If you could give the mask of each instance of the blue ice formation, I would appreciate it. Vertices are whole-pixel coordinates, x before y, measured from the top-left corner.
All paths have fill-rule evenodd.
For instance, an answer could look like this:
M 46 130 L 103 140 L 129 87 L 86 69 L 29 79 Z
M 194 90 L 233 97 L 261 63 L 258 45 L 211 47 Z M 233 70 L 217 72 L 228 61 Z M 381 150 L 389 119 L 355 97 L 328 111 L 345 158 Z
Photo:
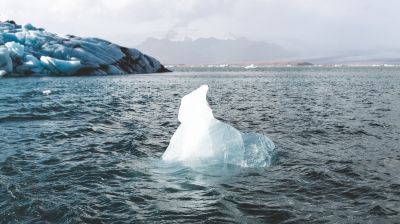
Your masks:
M 218 164 L 222 163 L 236 165 L 243 167 L 261 167 L 270 166 L 275 147 L 273 142 L 267 137 L 261 134 L 253 133 L 242 133 L 233 127 L 214 118 L 212 111 L 207 102 L 206 97 L 208 89 L 208 85 L 203 85 L 182 98 L 178 116 L 178 119 L 181 123 L 171 139 L 168 147 L 161 158 L 167 161 L 176 161 L 191 165 L 192 164 L 207 164 L 214 163 Z
M 0 22 L 0 76 L 10 75 L 102 75 L 148 73 L 164 72 L 168 71 L 159 61 L 142 53 L 136 49 L 132 48 L 126 48 L 98 38 L 83 38 L 71 35 L 68 35 L 64 37 L 48 32 L 41 28 L 37 28 L 30 24 L 22 26 L 17 24 L 13 21 L 7 21 L 5 22 Z

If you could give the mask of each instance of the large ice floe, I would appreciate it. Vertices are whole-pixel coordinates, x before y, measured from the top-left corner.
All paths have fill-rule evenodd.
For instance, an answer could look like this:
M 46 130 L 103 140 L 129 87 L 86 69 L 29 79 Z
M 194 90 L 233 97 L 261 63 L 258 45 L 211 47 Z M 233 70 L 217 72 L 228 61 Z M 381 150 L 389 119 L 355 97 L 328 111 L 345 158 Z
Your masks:
M 142 53 L 136 49 L 132 48 L 126 48 L 98 38 L 83 38 L 71 35 L 68 35 L 64 37 L 48 32 L 41 28 L 37 28 L 30 24 L 22 26 L 17 24 L 13 21 L 7 21 L 5 22 L 0 22 L 0 76 L 11 75 L 96 75 L 149 73 L 164 72 L 168 71 L 159 61 Z
M 253 133 L 242 133 L 233 127 L 214 118 L 213 113 L 206 100 L 208 88 L 207 84 L 200 87 L 182 98 L 179 110 L 178 119 L 181 124 L 175 132 L 171 139 L 168 147 L 161 158 L 166 161 L 175 161 L 182 162 L 186 164 L 218 164 L 222 163 L 236 165 L 244 167 L 264 167 L 270 165 L 275 146 L 273 142 L 267 137 L 261 134 Z

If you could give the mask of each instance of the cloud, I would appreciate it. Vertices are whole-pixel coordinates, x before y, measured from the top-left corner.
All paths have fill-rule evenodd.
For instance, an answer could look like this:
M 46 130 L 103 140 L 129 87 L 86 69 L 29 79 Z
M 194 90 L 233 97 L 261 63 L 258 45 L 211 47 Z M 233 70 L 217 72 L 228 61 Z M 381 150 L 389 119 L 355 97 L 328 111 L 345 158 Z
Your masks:
M 53 32 L 86 36 L 98 36 L 128 46 L 134 46 L 148 37 L 168 37 L 181 38 L 187 36 L 192 38 L 205 37 L 230 38 L 234 36 L 243 36 L 253 40 L 259 40 L 276 43 L 309 54 L 324 54 L 328 52 L 357 51 L 382 48 L 395 49 L 399 48 L 400 32 L 397 27 L 400 16 L 397 10 L 400 6 L 400 2 L 395 0 L 374 1 L 370 0 L 112 0 L 37 0 L 33 1 L 15 0 L 2 0 L 0 12 L 0 19 L 13 19 L 20 23 L 30 22 L 35 25 L 43 27 Z

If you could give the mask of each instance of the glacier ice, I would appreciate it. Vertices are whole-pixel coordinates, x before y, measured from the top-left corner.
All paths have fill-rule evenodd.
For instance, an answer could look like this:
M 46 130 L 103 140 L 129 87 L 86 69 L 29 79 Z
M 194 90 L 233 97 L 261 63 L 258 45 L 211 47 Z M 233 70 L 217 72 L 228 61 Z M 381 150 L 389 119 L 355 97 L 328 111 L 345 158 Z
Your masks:
M 12 52 L 14 54 L 18 57 L 22 57 L 24 54 L 24 46 L 20 44 L 13 41 L 11 42 L 4 43 L 6 44 L 4 45 L 8 48 L 9 52 Z
M 0 22 L 0 70 L 2 75 L 93 75 L 151 73 L 164 72 L 168 71 L 159 61 L 133 48 L 126 48 L 102 39 L 94 38 L 83 38 L 71 35 L 68 35 L 64 37 L 48 32 L 41 28 L 37 28 L 28 23 L 23 26 L 17 24 L 13 21 Z
M 65 60 L 57 59 L 46 56 L 42 56 L 41 55 L 40 60 L 44 66 L 45 67 L 51 71 L 56 74 L 71 74 L 77 70 L 81 67 L 81 65 L 80 61 L 76 60 L 68 60 L 70 61 Z
M 0 46 L 0 71 L 2 74 L 2 76 L 6 75 L 8 73 L 12 72 L 13 69 L 13 65 L 12 60 L 10 56 L 10 54 L 7 48 L 3 47 Z
M 207 84 L 200 87 L 182 98 L 179 110 L 178 119 L 181 124 L 175 132 L 171 139 L 168 147 L 162 156 L 162 160 L 184 162 L 189 164 L 210 163 L 223 163 L 236 165 L 244 167 L 264 167 L 270 165 L 275 146 L 273 142 L 267 137 L 261 134 L 253 133 L 242 133 L 233 127 L 214 118 L 212 111 L 207 102 L 206 98 L 208 89 Z

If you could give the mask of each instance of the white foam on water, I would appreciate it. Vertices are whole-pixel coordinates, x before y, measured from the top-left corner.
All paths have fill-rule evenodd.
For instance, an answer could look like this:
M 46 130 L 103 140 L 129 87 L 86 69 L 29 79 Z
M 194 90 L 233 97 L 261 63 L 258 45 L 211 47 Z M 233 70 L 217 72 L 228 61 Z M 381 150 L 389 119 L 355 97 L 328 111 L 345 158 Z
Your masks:
M 51 92 L 51 90 L 44 90 L 42 91 L 43 95 L 49 95 Z

